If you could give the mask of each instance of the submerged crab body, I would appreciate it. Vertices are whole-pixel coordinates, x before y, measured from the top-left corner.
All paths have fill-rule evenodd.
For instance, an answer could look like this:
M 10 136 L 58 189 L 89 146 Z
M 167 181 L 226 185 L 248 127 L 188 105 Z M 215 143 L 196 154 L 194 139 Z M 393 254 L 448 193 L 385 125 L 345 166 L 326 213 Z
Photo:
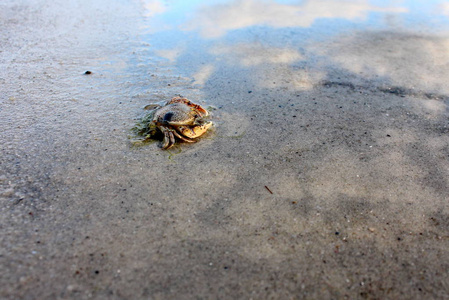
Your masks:
M 193 103 L 186 98 L 178 97 L 174 97 L 163 106 L 155 110 L 152 121 L 160 131 L 165 135 L 162 144 L 162 149 L 168 149 L 174 145 L 177 138 L 183 141 L 191 143 L 196 141 L 194 139 L 202 135 L 211 127 L 213 123 L 209 121 L 205 121 L 204 118 L 209 115 L 208 111 L 199 105 Z

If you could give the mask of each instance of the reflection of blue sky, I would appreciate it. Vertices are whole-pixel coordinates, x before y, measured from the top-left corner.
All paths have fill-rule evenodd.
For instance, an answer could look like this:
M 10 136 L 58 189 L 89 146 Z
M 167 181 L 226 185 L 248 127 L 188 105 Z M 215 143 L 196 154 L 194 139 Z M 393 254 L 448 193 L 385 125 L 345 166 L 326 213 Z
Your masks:
M 382 29 L 393 26 L 409 29 L 418 25 L 437 29 L 448 28 L 449 22 L 449 5 L 442 1 L 395 1 L 375 0 L 371 1 L 357 0 L 352 1 L 316 0 L 293 1 L 289 0 L 266 0 L 262 1 L 250 0 L 238 0 L 232 1 L 218 0 L 204 1 L 198 0 L 182 1 L 142 0 L 145 11 L 144 15 L 148 15 L 147 32 L 152 34 L 152 45 L 160 44 L 167 48 L 172 48 L 184 43 L 199 43 L 199 40 L 214 39 L 244 40 L 248 38 L 244 33 L 252 28 L 270 28 L 272 33 L 278 34 L 280 30 L 295 30 L 295 33 L 306 33 L 307 40 L 312 38 L 316 40 L 325 39 L 333 35 L 350 30 L 376 29 Z
M 350 28 L 359 27 L 361 21 L 371 23 L 380 22 L 379 18 L 370 18 L 370 10 L 385 11 L 405 11 L 404 7 L 396 6 L 392 8 L 373 5 L 365 1 L 332 1 L 328 0 L 310 1 L 261 1 L 249 0 L 227 1 L 219 0 L 207 1 L 176 1 L 166 2 L 159 0 L 147 0 L 142 2 L 145 9 L 145 13 L 148 17 L 147 30 L 151 37 L 152 44 L 170 49 L 177 47 L 185 48 L 186 44 L 196 44 L 200 46 L 204 40 L 212 37 L 240 42 L 248 40 L 247 30 L 252 27 L 271 27 L 269 34 L 277 35 L 279 30 L 286 28 L 290 30 L 294 29 L 299 33 L 304 32 L 306 27 L 314 27 L 308 29 L 316 39 L 320 39 L 320 35 L 325 36 Z M 276 38 L 269 42 L 276 44 Z
M 449 30 L 449 14 L 446 13 L 448 8 L 449 2 L 444 0 L 432 0 L 426 1 L 412 0 L 404 1 L 404 5 L 409 9 L 409 13 L 403 15 L 402 17 L 403 27 L 410 29 L 418 29 L 422 28 L 440 32 Z
M 216 0 L 207 1 L 194 0 L 186 1 L 176 0 L 167 2 L 160 0 L 144 0 L 145 15 L 153 17 L 148 22 L 149 31 L 154 33 L 169 30 L 192 30 L 200 33 L 203 37 L 210 38 L 219 37 L 233 30 L 244 29 L 253 26 L 267 26 L 275 28 L 296 27 L 319 27 L 325 25 L 330 29 L 335 29 L 335 25 L 349 23 L 359 26 L 382 26 L 385 22 L 384 17 L 388 15 L 397 15 L 406 23 L 415 22 L 407 25 L 415 25 L 420 22 L 448 24 L 449 7 L 447 2 L 435 0 L 427 1 L 395 1 L 375 0 L 371 1 L 357 0 L 350 1 L 322 0 L 311 0 L 297 1 L 285 0 L 271 1 L 241 0 L 232 1 Z
M 190 76 L 196 78 L 196 82 L 204 83 L 224 62 L 241 67 L 253 67 L 276 63 L 284 65 L 312 59 L 308 52 L 309 45 L 328 41 L 341 34 L 347 35 L 353 32 L 383 30 L 391 32 L 396 31 L 439 33 L 449 31 L 449 1 L 416 1 L 356 0 L 352 1 L 320 0 L 295 1 L 291 0 L 241 0 L 183 1 L 141 0 L 146 9 L 148 41 L 157 56 L 166 58 L 170 62 L 186 69 Z
M 202 36 L 209 38 L 214 38 L 222 36 L 231 30 L 235 30 L 255 26 L 267 26 L 275 28 L 298 27 L 311 27 L 317 20 L 330 19 L 357 20 L 363 20 L 367 19 L 368 15 L 373 12 L 392 13 L 402 13 L 407 11 L 404 7 L 392 6 L 384 7 L 372 5 L 365 1 L 340 1 L 324 0 L 304 1 L 297 4 L 285 4 L 272 1 L 240 0 L 229 3 L 215 6 L 205 6 L 200 8 L 193 21 L 189 22 L 188 28 L 198 30 Z

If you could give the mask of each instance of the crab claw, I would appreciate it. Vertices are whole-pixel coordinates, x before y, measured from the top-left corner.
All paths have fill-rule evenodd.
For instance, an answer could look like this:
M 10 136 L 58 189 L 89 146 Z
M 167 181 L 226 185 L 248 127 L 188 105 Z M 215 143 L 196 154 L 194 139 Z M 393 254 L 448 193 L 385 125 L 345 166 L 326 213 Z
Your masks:
M 178 126 L 177 129 L 178 132 L 185 137 L 192 139 L 196 138 L 204 134 L 213 124 L 213 123 L 209 121 L 201 125 L 191 126 Z

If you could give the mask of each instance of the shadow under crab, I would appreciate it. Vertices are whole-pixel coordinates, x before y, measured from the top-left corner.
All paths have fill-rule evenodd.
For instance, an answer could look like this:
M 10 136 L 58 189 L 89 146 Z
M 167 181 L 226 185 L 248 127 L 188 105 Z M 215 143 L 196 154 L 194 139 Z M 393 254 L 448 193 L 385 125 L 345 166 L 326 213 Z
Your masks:
M 166 150 L 170 148 L 179 140 L 190 143 L 196 142 L 196 139 L 206 133 L 213 123 L 208 120 L 209 112 L 201 106 L 192 102 L 186 98 L 180 97 L 174 97 L 162 106 L 157 106 L 144 117 L 141 121 L 134 129 L 138 135 L 143 137 L 145 141 L 162 138 L 161 148 Z

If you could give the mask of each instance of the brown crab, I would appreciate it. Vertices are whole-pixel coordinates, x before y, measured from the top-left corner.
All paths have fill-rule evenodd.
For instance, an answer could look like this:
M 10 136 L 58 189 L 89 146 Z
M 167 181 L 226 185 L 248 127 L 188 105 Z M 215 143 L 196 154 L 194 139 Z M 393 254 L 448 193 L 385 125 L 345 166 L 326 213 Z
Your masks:
M 208 111 L 199 105 L 192 102 L 185 98 L 179 97 L 174 97 L 163 106 L 155 110 L 152 121 L 160 131 L 165 135 L 161 145 L 162 149 L 168 149 L 174 145 L 176 141 L 175 138 L 191 143 L 196 141 L 194 139 L 202 135 L 212 126 L 212 122 L 206 120 L 203 118 L 209 115 Z

